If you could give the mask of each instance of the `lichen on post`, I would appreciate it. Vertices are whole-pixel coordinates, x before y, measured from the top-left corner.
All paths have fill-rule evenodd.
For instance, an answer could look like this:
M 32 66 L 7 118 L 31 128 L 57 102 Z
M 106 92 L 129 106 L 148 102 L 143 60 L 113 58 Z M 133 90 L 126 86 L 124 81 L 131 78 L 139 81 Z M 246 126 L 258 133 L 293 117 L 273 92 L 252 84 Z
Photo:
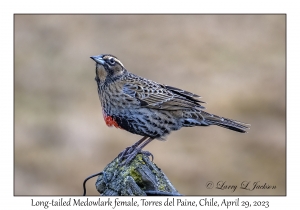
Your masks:
M 96 184 L 96 188 L 100 195 L 105 196 L 136 196 L 157 195 L 176 196 L 180 195 L 163 172 L 152 162 L 150 160 L 147 155 L 143 154 L 138 154 L 132 161 L 129 165 L 120 165 L 118 157 L 106 166 L 101 175 L 99 175 Z

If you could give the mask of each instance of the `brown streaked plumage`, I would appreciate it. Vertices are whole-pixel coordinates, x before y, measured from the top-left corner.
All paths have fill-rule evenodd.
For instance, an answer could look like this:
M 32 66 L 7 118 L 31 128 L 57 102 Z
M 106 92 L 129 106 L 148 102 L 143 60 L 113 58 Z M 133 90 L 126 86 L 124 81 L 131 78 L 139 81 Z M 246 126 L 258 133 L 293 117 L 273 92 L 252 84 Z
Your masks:
M 126 158 L 125 164 L 129 163 L 144 147 L 154 139 L 164 140 L 171 131 L 178 130 L 183 127 L 203 126 L 216 125 L 232 130 L 243 133 L 249 128 L 248 124 L 215 115 L 205 112 L 198 95 L 173 87 L 157 83 L 128 72 L 124 66 L 117 57 L 109 54 L 103 54 L 91 57 L 96 63 L 96 75 L 95 79 L 98 86 L 98 92 L 103 111 L 104 120 L 108 126 L 114 126 L 144 137 L 132 146 L 125 149 L 120 155 L 120 159 Z M 150 155 L 152 153 L 146 152 L 142 152 Z

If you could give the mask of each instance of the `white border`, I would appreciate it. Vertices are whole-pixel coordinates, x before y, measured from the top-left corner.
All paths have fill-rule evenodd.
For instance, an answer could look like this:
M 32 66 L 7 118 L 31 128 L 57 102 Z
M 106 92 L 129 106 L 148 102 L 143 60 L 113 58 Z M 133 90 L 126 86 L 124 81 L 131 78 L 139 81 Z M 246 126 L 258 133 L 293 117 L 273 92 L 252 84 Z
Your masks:
M 299 25 L 300 19 L 297 5 L 286 1 L 188 1 L 190 0 L 182 1 L 165 2 L 155 0 L 145 3 L 141 1 L 81 1 L 83 2 L 53 1 L 49 2 L 28 0 L 26 1 L 13 1 L 2 3 L 1 16 L 1 68 L 0 75 L 1 107 L 0 111 L 1 121 L 1 145 L 0 149 L 1 179 L 3 184 L 1 186 L 1 202 L 3 206 L 11 207 L 3 209 L 11 209 L 12 207 L 31 208 L 30 204 L 32 197 L 14 197 L 13 194 L 13 100 L 13 14 L 16 13 L 215 13 L 287 13 L 287 86 L 287 126 L 287 170 L 287 196 L 273 197 L 269 196 L 263 197 L 241 197 L 239 198 L 251 201 L 256 200 L 270 200 L 270 209 L 277 207 L 287 207 L 298 206 L 299 177 L 299 138 L 298 129 L 300 100 L 298 100 L 299 92 L 299 84 L 300 80 L 299 75 L 300 68 L 299 67 L 299 39 L 300 41 Z M 37 199 L 52 199 L 52 197 L 34 197 Z M 189 200 L 197 200 L 200 198 L 194 197 L 189 197 Z M 235 197 L 226 197 L 224 198 L 234 200 Z M 58 207 L 55 209 L 61 209 L 67 207 Z M 215 197 L 219 200 L 223 197 Z M 98 206 L 89 208 L 100 208 Z M 284 100 L 282 97 L 277 100 Z M 212 206 L 211 209 L 217 209 Z

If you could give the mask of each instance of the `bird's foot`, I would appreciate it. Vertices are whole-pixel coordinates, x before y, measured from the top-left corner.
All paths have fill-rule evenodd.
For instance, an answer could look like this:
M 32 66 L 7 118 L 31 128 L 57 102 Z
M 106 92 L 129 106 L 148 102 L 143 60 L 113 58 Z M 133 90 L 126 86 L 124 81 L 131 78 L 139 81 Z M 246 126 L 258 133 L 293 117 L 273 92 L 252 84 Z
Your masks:
M 153 162 L 154 157 L 153 154 L 148 151 L 142 151 L 141 148 L 139 148 L 127 147 L 126 149 L 121 152 L 118 156 L 119 161 L 121 166 L 126 165 L 127 165 L 135 158 L 137 154 L 142 154 L 147 156 L 151 156 Z
M 120 161 L 121 162 L 130 154 L 134 151 L 136 147 L 131 146 L 126 148 L 118 155 L 118 158 Z

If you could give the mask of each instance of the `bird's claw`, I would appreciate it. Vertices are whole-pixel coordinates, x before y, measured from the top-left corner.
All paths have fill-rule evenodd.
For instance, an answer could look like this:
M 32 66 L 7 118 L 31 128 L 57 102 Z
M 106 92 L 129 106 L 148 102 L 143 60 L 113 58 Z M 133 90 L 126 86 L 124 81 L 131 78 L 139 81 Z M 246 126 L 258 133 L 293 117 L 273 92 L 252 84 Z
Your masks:
M 149 157 L 150 155 L 152 160 L 151 160 L 153 163 L 154 158 L 153 154 L 151 152 L 147 151 L 140 151 L 139 154 L 142 154 L 148 156 Z

